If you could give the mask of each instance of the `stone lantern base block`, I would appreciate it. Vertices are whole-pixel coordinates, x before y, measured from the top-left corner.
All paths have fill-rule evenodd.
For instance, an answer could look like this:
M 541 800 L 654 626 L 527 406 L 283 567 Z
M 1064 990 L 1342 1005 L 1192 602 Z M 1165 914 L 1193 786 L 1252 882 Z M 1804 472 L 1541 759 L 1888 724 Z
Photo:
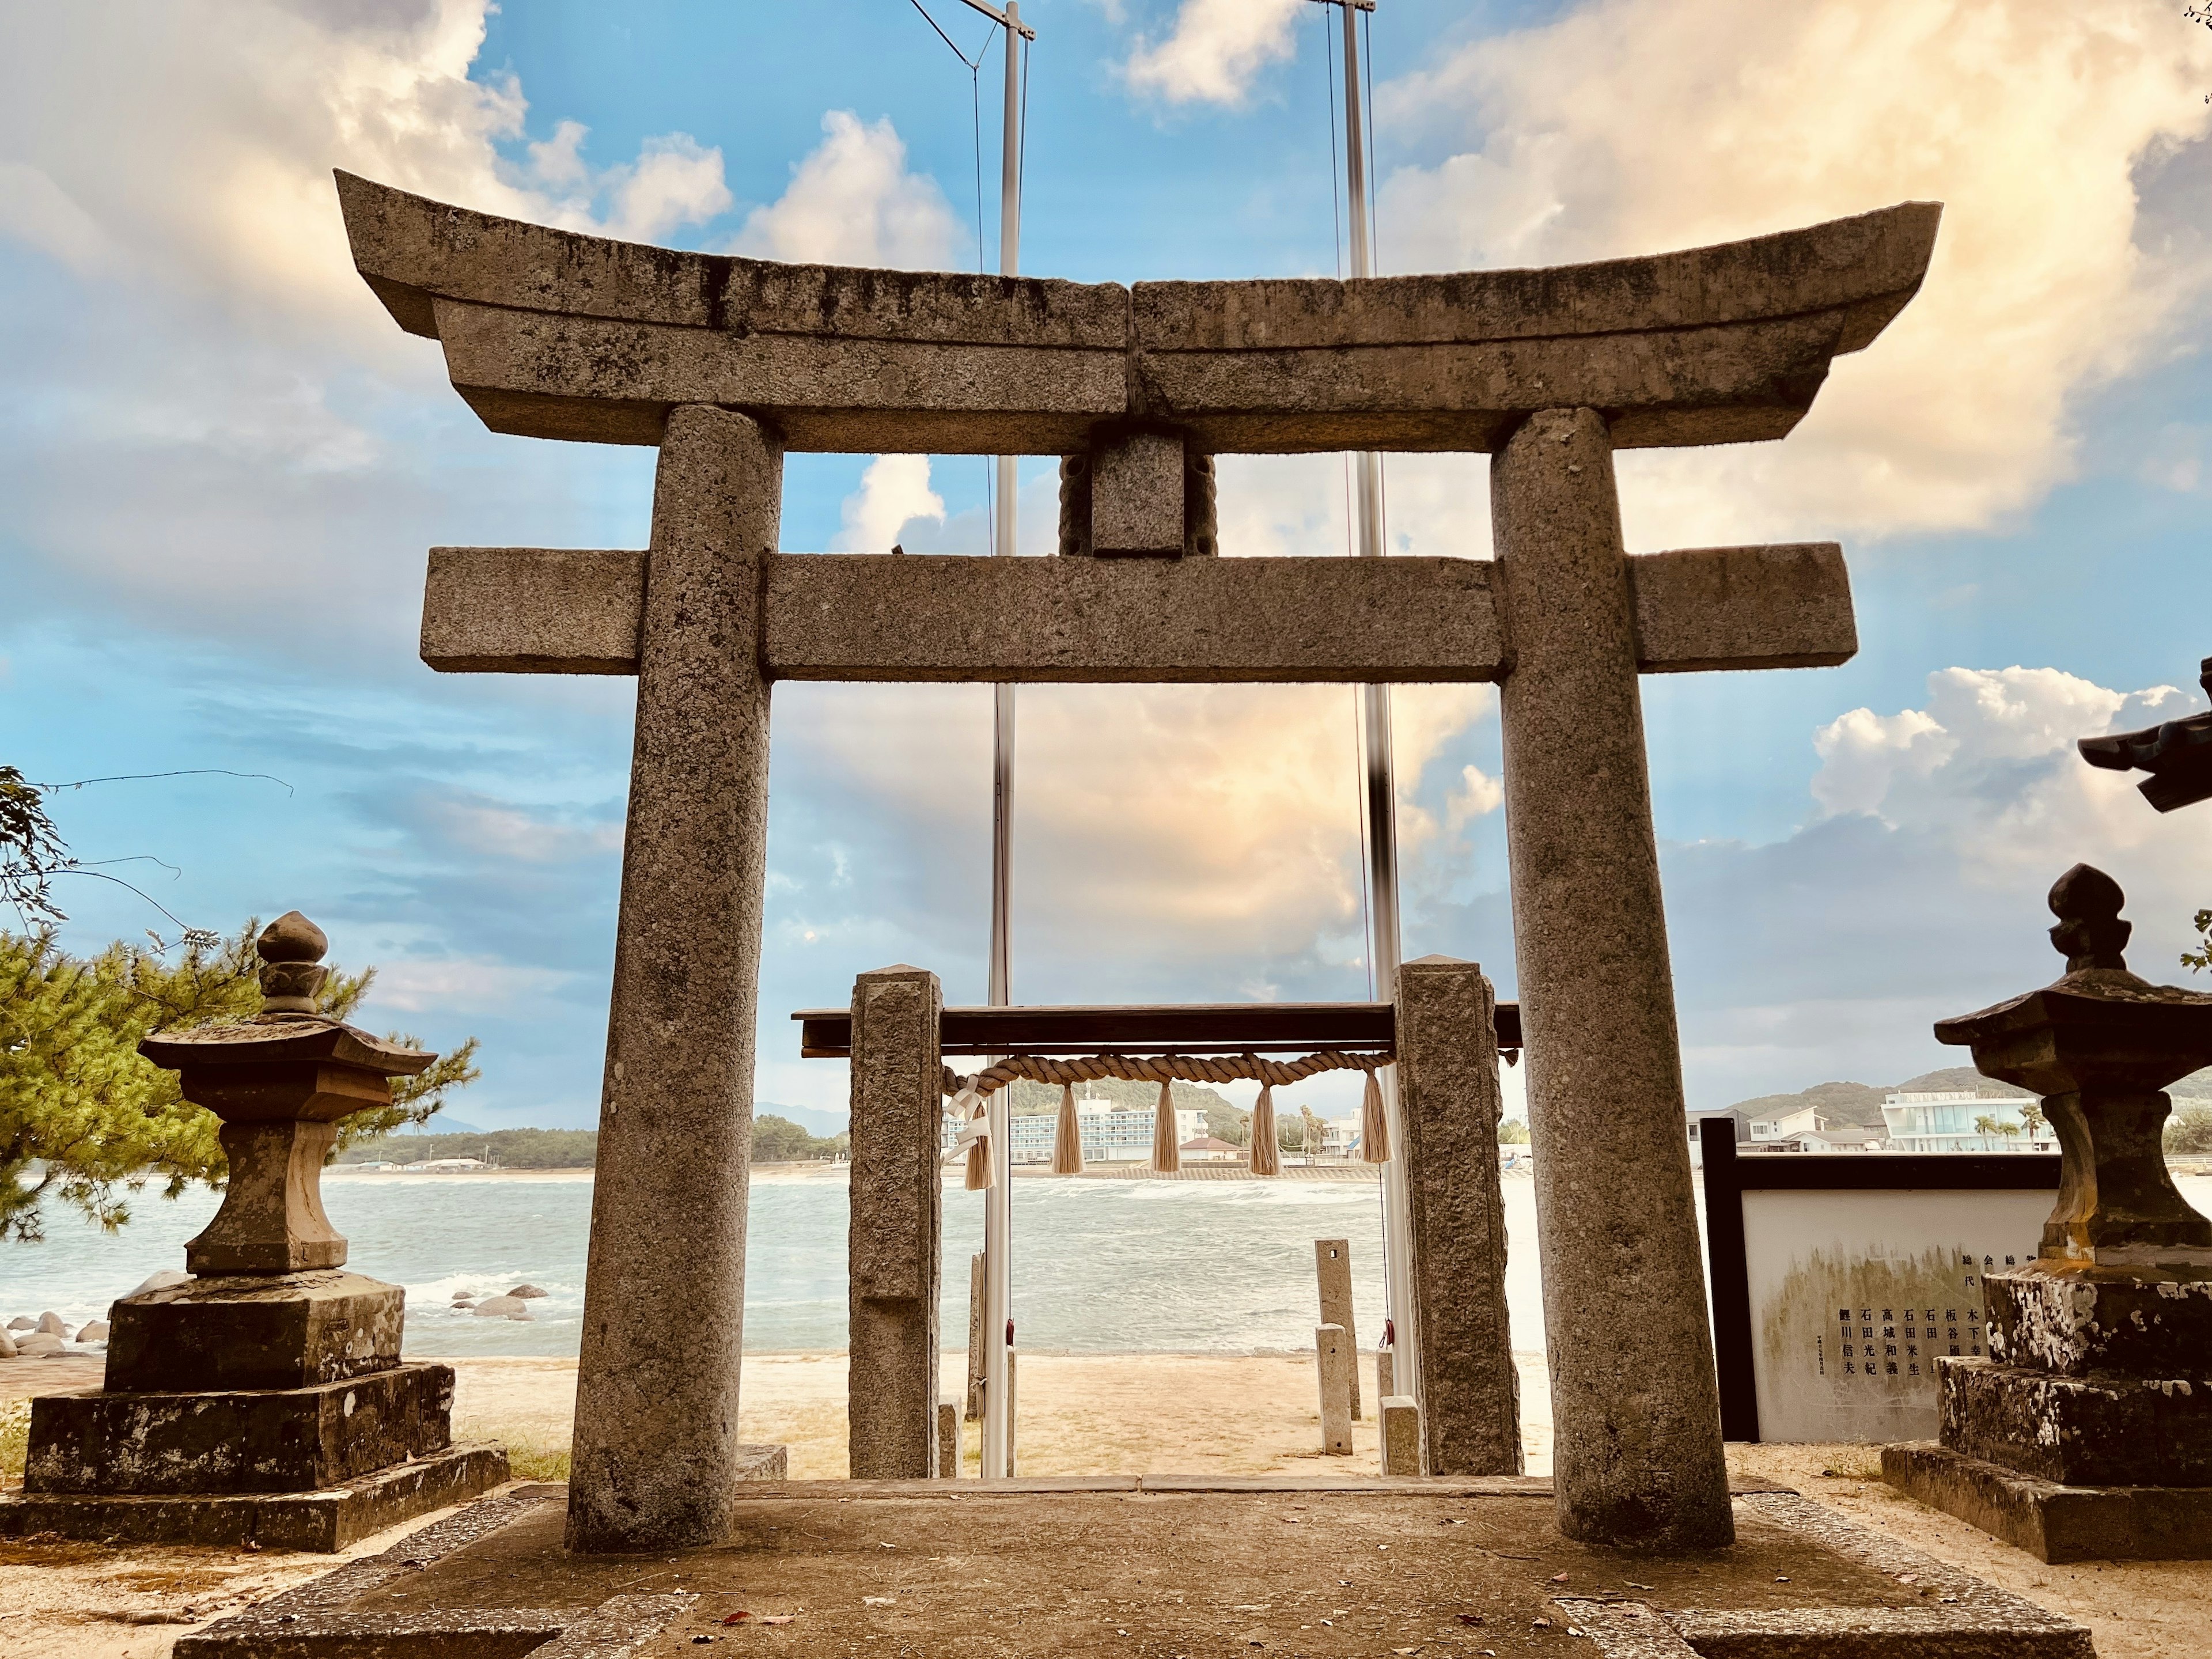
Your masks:
M 101 1496 L 26 1492 L 0 1496 L 0 1536 L 23 1537 L 44 1534 L 75 1540 L 129 1544 L 159 1543 L 333 1553 L 369 1534 L 420 1516 L 477 1498 L 510 1478 L 507 1455 L 498 1446 L 454 1446 L 426 1458 L 361 1476 L 332 1489 L 280 1493 L 153 1496 Z
M 441 1452 L 449 1446 L 453 1375 L 450 1365 L 417 1363 L 355 1379 L 301 1389 L 194 1394 L 125 1394 L 96 1390 L 41 1396 L 33 1401 L 24 1486 L 31 1492 L 153 1496 L 286 1492 L 335 1486 L 377 1470 Z
M 113 1394 L 302 1389 L 391 1370 L 399 1364 L 404 1296 L 403 1289 L 341 1269 L 280 1274 L 203 1278 L 119 1300 L 112 1305 L 106 1384 Z
M 1954 1358 L 1939 1360 L 1941 1443 L 1954 1450 L 2049 1481 L 2085 1486 L 2212 1486 L 2212 1378 L 2154 1380 L 2124 1376 L 2074 1377 L 2000 1365 L 1984 1358 Z
M 2212 1560 L 2212 1487 L 2109 1486 L 2072 1486 L 2049 1481 L 1957 1452 L 1932 1441 L 1888 1445 L 1882 1451 L 1883 1479 L 1903 1492 L 2052 1564 L 2095 1559 Z
M 1984 1281 L 1991 1352 L 2006 1364 L 2074 1376 L 2113 1372 L 2141 1376 L 2212 1376 L 2212 1268 L 2177 1267 L 2131 1269 L 2050 1267 L 2039 1263 L 2015 1271 L 1989 1273 Z

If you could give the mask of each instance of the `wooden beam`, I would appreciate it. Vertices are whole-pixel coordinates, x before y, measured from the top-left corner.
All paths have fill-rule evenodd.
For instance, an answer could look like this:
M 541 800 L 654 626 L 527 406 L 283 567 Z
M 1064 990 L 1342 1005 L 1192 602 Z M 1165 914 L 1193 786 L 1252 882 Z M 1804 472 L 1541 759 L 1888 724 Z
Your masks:
M 1328 1048 L 1388 1048 L 1395 1041 L 1395 1012 L 1389 1003 L 1318 1003 L 945 1008 L 940 1031 L 940 1051 L 946 1054 L 1152 1053 L 1170 1051 L 1182 1054 L 1304 1053 Z M 846 1058 L 851 1051 L 850 1010 L 836 1008 L 802 1011 L 790 1017 L 801 1024 L 802 1058 Z M 1496 1029 L 1499 1048 L 1517 1050 L 1522 1045 L 1517 1003 L 1497 1004 Z

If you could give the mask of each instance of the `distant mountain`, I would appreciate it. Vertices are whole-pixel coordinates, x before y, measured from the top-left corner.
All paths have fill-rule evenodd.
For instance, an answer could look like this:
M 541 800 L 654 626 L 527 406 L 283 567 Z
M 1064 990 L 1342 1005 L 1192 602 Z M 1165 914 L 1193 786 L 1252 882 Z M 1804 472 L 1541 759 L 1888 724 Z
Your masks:
M 448 1133 L 482 1134 L 489 1132 L 480 1126 L 454 1118 L 441 1111 L 425 1124 L 410 1126 L 396 1133 L 408 1134 L 435 1134 Z
M 1969 1065 L 1936 1069 L 1893 1085 L 1872 1085 L 1844 1081 L 1822 1083 L 1795 1093 L 1763 1096 L 1736 1103 L 1730 1109 L 1762 1120 L 1779 1117 L 1811 1104 L 1832 1121 L 1878 1129 L 1885 1127 L 1880 1105 L 1890 1092 L 1928 1092 L 1970 1091 L 1991 1098 L 2033 1097 L 2030 1091 L 1984 1077 Z M 2212 1102 L 2212 1067 L 2172 1084 L 2168 1091 L 2177 1098 Z

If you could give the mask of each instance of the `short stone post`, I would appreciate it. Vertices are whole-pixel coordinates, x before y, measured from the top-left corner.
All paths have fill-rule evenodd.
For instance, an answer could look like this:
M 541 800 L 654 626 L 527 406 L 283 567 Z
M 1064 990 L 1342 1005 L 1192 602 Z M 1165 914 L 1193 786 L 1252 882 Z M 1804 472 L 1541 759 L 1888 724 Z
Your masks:
M 1555 409 L 1534 414 L 1492 457 L 1491 510 L 1513 660 L 1500 691 L 1508 842 L 1555 1427 L 1554 1483 L 1561 1531 L 1583 1543 L 1646 1547 L 1719 1547 L 1735 1538 L 1687 1146 L 1679 1043 L 1642 725 L 1636 635 L 1607 421 L 1592 409 Z
M 1395 1379 L 1395 1352 L 1390 1346 L 1386 1343 L 1377 1345 L 1374 1357 L 1376 1376 L 1376 1396 L 1380 1401 L 1398 1393 Z
M 1884 1477 L 1907 1492 L 2051 1562 L 2096 1559 L 2212 1559 L 2212 1226 L 2174 1188 L 2161 1149 L 2169 1084 L 2212 1061 L 2212 995 L 2149 984 L 2125 969 L 2122 890 L 2103 872 L 2076 865 L 2051 890 L 2052 942 L 2067 958 L 2067 974 L 2048 987 L 1935 1027 L 1940 1042 L 1969 1046 L 1983 1074 L 2037 1091 L 2063 1148 L 2061 1192 L 2032 1264 L 1983 1276 L 1990 1357 L 1939 1357 L 1940 1441 L 1885 1448 Z
M 961 1449 L 960 1407 L 952 1401 L 940 1401 L 937 1407 L 937 1474 L 939 1478 L 954 1479 L 960 1475 Z
M 1400 968 L 1396 998 L 1396 1048 L 1401 1124 L 1413 1243 L 1413 1310 L 1426 1472 L 1455 1475 L 1517 1474 L 1523 1468 L 1518 1414 L 1518 1387 L 1505 1293 L 1507 1247 L 1496 1136 L 1502 1113 L 1492 988 L 1478 964 L 1431 955 Z
M 1194 448 L 1182 432 L 1139 429 L 1101 432 L 1086 452 L 1064 458 L 1060 471 L 1060 553 L 1069 556 L 1206 556 L 1216 555 L 1216 495 L 1212 457 Z
M 1316 1331 L 1317 1370 L 1323 1454 L 1328 1455 L 1351 1455 L 1353 1451 L 1351 1411 L 1351 1378 L 1356 1368 L 1355 1353 L 1341 1326 L 1322 1324 Z
M 258 940 L 264 1012 L 248 1023 L 173 1031 L 140 1044 L 146 1059 L 177 1072 L 185 1098 L 216 1114 L 231 1171 L 222 1207 L 185 1252 L 191 1279 L 121 1299 L 112 1306 L 104 1388 L 34 1399 L 23 1492 L 0 1499 L 0 1533 L 331 1552 L 386 1526 L 476 1495 L 507 1477 L 507 1458 L 497 1449 L 451 1444 L 452 1366 L 401 1359 L 404 1291 L 346 1270 L 347 1241 L 330 1224 L 319 1194 L 323 1158 L 343 1116 L 390 1102 L 390 1079 L 422 1072 L 436 1055 L 396 1048 L 316 1012 L 325 936 L 295 911 L 272 922 Z
M 1341 1328 L 1346 1346 L 1356 1356 L 1358 1349 L 1349 1243 L 1348 1239 L 1316 1239 L 1315 1245 L 1321 1319 L 1323 1324 Z M 1350 1371 L 1349 1415 L 1356 1422 L 1361 1419 L 1361 1397 L 1356 1362 Z
M 1425 1474 L 1420 1407 L 1412 1396 L 1389 1395 L 1379 1400 L 1381 1472 L 1389 1476 L 1418 1476 Z
M 580 1361 L 566 1542 L 574 1551 L 614 1552 L 708 1544 L 723 1536 L 744 1469 L 738 1429 L 746 1228 L 769 769 L 769 689 L 759 665 L 761 561 L 777 544 L 782 454 L 777 441 L 750 417 L 712 406 L 680 406 L 669 416 L 660 447 L 640 644 L 635 731 Z
M 855 981 L 852 1006 L 848 1413 L 849 1468 L 853 1479 L 922 1479 L 938 1474 L 939 1301 L 942 1225 L 940 1128 L 942 1115 L 941 987 L 934 973 L 901 965 L 863 974 Z

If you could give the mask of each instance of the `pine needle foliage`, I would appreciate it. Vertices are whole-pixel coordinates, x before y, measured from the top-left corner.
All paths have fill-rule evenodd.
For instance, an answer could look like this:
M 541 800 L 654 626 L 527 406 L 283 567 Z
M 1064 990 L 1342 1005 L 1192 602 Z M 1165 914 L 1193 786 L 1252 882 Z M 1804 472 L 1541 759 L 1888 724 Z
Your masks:
M 219 1188 L 228 1176 L 215 1115 L 181 1098 L 177 1074 L 155 1066 L 136 1052 L 141 1039 L 167 1031 L 250 1019 L 261 1012 L 254 942 L 262 924 L 255 918 L 229 939 L 197 932 L 171 942 L 150 934 L 149 945 L 121 941 L 85 958 L 62 951 L 50 930 L 24 935 L 0 931 L 0 1240 L 40 1240 L 48 1200 L 75 1209 L 111 1233 L 131 1219 L 129 1197 L 155 1182 L 164 1197 L 177 1198 L 195 1181 Z M 418 1077 L 394 1079 L 392 1105 L 343 1119 L 337 1146 L 428 1120 L 451 1091 L 477 1079 L 477 1040 L 471 1036 Z M 321 1012 L 347 1019 L 374 982 L 374 967 L 355 973 L 332 969 L 321 997 Z M 414 1036 L 393 1031 L 387 1041 L 418 1048 Z

